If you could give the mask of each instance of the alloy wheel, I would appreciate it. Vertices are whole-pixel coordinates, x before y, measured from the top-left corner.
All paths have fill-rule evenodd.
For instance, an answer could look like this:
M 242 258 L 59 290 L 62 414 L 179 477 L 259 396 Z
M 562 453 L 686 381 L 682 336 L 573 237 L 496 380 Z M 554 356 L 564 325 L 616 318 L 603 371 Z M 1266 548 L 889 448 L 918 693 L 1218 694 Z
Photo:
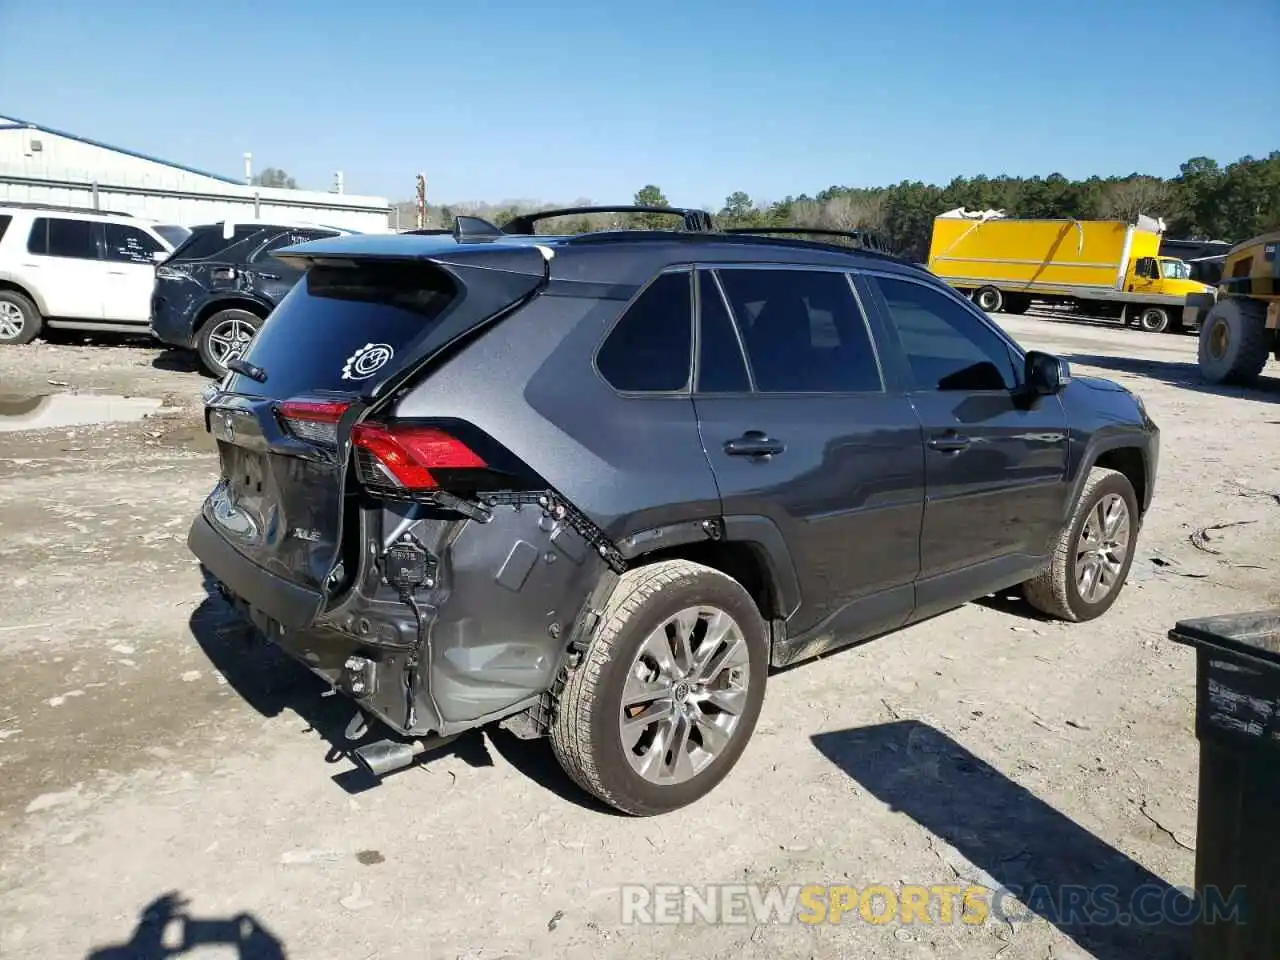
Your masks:
M 26 324 L 26 319 L 22 310 L 14 303 L 7 301 L 0 301 L 0 339 L 8 340 L 18 338 Z
M 1131 525 L 1127 503 L 1120 494 L 1110 493 L 1100 499 L 1091 510 L 1081 529 L 1076 548 L 1075 575 L 1076 587 L 1081 599 L 1090 604 L 1099 603 L 1118 587 L 1125 560 L 1128 553 Z
M 622 695 L 619 730 L 624 752 L 633 770 L 648 782 L 665 786 L 687 782 L 708 767 L 732 741 L 747 703 L 747 690 L 750 679 L 750 652 L 740 626 L 729 613 L 711 606 L 689 607 L 673 615 L 646 637 L 633 660 Z
M 208 336 L 210 357 L 220 366 L 225 369 L 228 362 L 237 357 L 241 356 L 252 339 L 256 331 L 253 325 L 238 317 L 231 317 L 218 322 L 211 330 Z

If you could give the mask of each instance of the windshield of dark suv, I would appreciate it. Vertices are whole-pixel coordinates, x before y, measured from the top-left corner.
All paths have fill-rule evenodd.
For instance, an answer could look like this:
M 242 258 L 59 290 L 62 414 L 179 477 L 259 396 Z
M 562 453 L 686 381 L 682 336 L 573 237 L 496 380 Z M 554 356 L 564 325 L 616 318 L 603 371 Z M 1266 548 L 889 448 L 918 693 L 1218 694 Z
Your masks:
M 405 346 L 435 325 L 456 294 L 446 275 L 427 265 L 383 262 L 349 267 L 314 267 L 287 294 L 254 339 L 244 359 L 267 372 L 266 382 L 258 383 L 243 374 L 232 373 L 227 388 L 236 393 L 285 399 L 318 391 L 358 394 L 377 384 L 401 365 Z
M 225 238 L 223 224 L 213 224 L 195 227 L 185 241 L 176 248 L 170 259 L 171 261 L 184 260 L 203 260 L 212 258 L 228 248 L 262 232 L 264 228 L 260 225 L 242 225 L 236 227 L 232 238 Z

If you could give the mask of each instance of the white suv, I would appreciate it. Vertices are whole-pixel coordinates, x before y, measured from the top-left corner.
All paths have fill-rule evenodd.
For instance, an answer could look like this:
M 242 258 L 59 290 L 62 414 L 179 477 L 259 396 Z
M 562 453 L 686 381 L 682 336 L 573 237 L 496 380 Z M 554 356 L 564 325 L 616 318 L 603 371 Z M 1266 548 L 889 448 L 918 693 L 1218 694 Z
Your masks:
M 29 343 L 43 327 L 147 333 L 156 266 L 171 254 L 174 246 L 147 223 L 129 216 L 36 205 L 0 205 L 0 345 Z

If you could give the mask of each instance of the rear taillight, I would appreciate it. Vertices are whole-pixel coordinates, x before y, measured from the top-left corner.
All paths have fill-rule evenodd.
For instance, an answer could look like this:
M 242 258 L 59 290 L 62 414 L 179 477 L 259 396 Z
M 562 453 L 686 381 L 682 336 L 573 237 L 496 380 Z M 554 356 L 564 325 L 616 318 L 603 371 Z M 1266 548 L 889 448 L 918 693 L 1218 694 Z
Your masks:
M 437 473 L 444 471 L 483 470 L 487 468 L 487 463 L 464 443 L 438 428 L 412 425 L 387 425 L 367 421 L 352 428 L 352 443 L 356 453 L 357 473 L 363 483 L 369 486 L 411 491 L 433 490 L 441 486 Z
M 301 439 L 337 446 L 337 425 L 349 407 L 348 403 L 337 401 L 299 400 L 288 400 L 277 405 L 277 411 L 282 423 L 289 432 Z

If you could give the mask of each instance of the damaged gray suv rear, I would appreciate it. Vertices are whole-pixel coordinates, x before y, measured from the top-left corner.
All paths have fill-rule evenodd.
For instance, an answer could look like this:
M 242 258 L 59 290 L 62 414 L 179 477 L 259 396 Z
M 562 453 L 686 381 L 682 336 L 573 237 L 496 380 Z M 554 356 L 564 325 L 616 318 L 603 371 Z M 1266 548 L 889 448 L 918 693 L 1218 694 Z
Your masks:
M 1071 376 L 1058 358 L 1020 348 L 974 307 L 924 270 L 882 253 L 796 239 L 719 233 L 702 224 L 682 231 L 622 231 L 552 238 L 463 218 L 453 235 L 344 236 L 276 251 L 306 271 L 223 381 L 206 394 L 206 427 L 217 441 L 222 475 L 189 532 L 189 545 L 229 598 L 270 638 L 355 701 L 359 716 L 381 720 L 389 735 L 354 752 L 376 774 L 403 766 L 441 739 L 497 721 L 523 738 L 550 736 L 557 757 L 578 785 L 622 811 L 643 816 L 673 810 L 707 795 L 737 762 L 757 723 L 770 670 L 915 622 L 988 593 L 1019 585 L 1030 603 L 1068 621 L 1099 617 L 1120 593 L 1155 482 L 1160 434 L 1136 396 L 1111 382 Z

